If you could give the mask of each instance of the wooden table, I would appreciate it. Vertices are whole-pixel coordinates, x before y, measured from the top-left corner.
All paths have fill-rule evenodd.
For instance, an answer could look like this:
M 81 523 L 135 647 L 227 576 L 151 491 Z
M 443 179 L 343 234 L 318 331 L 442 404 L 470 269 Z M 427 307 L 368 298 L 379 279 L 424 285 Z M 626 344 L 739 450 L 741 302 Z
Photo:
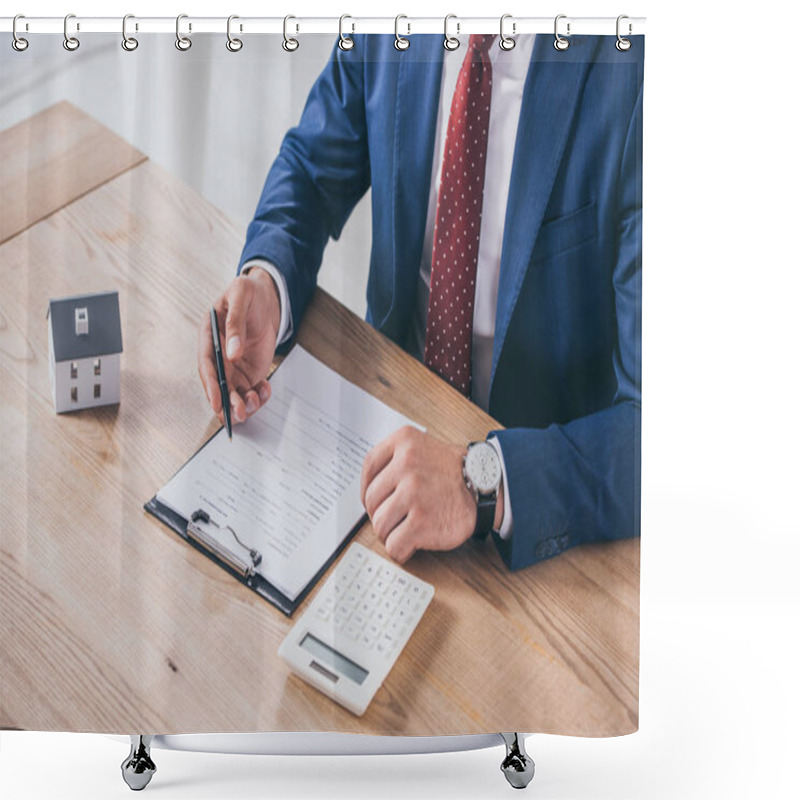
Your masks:
M 0 370 L 1 385 L 0 726 L 7 728 L 132 733 L 326 730 L 421 735 L 520 730 L 594 736 L 629 734 L 638 726 L 638 540 L 583 546 L 517 573 L 507 570 L 491 542 L 469 543 L 450 553 L 417 553 L 406 567 L 436 587 L 435 599 L 364 716 L 357 718 L 291 674 L 276 652 L 292 622 L 143 511 L 142 506 L 217 427 L 195 371 L 196 336 L 202 315 L 233 275 L 244 232 L 198 195 L 107 129 L 64 102 L 0 134 L 3 221 L 0 251 Z M 481 437 L 498 424 L 328 295 L 319 290 L 299 330 L 300 343 L 340 373 L 445 439 L 463 443 Z M 123 331 L 121 405 L 56 416 L 50 396 L 45 312 L 49 298 L 104 289 L 119 289 Z M 368 523 L 356 535 L 367 547 L 383 550 Z

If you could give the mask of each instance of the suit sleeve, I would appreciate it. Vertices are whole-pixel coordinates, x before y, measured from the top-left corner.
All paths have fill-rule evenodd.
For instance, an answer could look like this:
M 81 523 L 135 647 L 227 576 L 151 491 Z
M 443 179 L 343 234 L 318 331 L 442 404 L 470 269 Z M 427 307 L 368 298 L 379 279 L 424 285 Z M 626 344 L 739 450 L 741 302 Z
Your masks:
M 641 325 L 641 189 L 642 92 L 640 88 L 626 137 L 619 177 L 619 220 L 617 256 L 612 276 L 614 290 L 617 336 L 613 362 L 618 387 L 611 406 L 581 418 L 544 429 L 517 428 L 493 432 L 502 447 L 515 526 L 509 541 L 493 535 L 501 556 L 511 569 L 519 569 L 553 556 L 574 545 L 640 535 Z
M 277 157 L 269 172 L 253 219 L 248 228 L 238 272 L 252 259 L 268 261 L 279 271 L 286 281 L 295 331 L 314 292 L 324 249 L 329 238 L 338 238 L 348 217 L 369 186 L 370 178 L 363 85 L 363 62 L 359 53 L 364 49 L 360 43 L 348 52 L 334 46 L 332 56 L 311 90 L 299 123 L 286 134 Z

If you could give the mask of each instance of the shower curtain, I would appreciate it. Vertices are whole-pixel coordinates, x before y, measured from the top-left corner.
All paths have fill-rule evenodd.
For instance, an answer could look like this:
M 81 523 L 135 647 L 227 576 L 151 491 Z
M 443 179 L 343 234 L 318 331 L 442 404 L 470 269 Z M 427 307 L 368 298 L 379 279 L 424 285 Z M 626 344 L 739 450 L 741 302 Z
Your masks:
M 627 734 L 638 728 L 643 36 L 483 33 L 391 34 L 299 34 L 288 20 L 283 35 L 205 34 L 178 25 L 177 34 L 138 34 L 131 19 L 124 36 L 96 33 L 29 35 L 25 49 L 2 42 L 0 299 L 1 453 L 0 727 L 32 730 L 163 733 L 321 731 L 413 736 L 522 731 L 597 737 Z

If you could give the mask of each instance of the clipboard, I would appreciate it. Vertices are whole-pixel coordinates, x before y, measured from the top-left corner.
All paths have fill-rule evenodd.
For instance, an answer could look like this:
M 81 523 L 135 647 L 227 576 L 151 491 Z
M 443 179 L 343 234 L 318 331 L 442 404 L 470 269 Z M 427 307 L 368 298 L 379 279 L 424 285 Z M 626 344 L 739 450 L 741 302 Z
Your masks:
M 145 510 L 159 520 L 232 576 L 280 610 L 285 616 L 290 617 L 347 546 L 367 518 L 366 513 L 361 517 L 324 564 L 293 601 L 254 569 L 258 564 L 253 551 L 244 546 L 235 549 L 229 540 L 221 542 L 216 530 L 220 528 L 205 509 L 197 509 L 188 520 L 164 504 L 155 495 L 143 505 Z M 196 451 L 195 455 L 216 436 L 226 431 L 223 426 Z
M 233 439 L 234 450 L 228 450 L 224 426 L 216 430 L 144 506 L 146 510 L 238 580 L 290 617 L 348 544 L 367 518 L 358 492 L 358 473 L 368 449 L 402 425 L 415 423 L 339 375 L 299 346 L 294 346 L 273 375 L 270 416 L 252 415 L 242 435 Z M 317 489 L 312 493 L 305 477 L 310 453 L 318 460 L 319 468 L 312 475 Z M 221 489 L 195 491 L 196 475 L 214 474 L 211 484 Z M 276 517 L 276 529 L 269 514 L 280 513 L 288 502 L 296 519 L 289 522 Z M 263 538 L 262 525 L 274 530 L 276 539 Z M 254 468 L 261 477 L 253 481 Z M 242 514 L 235 506 L 242 500 Z M 253 548 L 266 548 L 262 554 Z M 273 504 L 270 494 L 279 499 Z

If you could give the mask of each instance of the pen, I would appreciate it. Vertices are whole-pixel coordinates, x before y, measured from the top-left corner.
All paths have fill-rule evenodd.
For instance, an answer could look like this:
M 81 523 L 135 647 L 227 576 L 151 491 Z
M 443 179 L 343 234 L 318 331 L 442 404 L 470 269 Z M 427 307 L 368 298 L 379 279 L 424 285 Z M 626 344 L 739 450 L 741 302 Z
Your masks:
M 224 364 L 220 340 L 218 321 L 216 311 L 212 306 L 210 317 L 213 343 L 215 354 L 217 375 L 221 394 L 223 415 L 228 436 L 230 441 L 232 438 L 232 434 L 230 402 L 225 374 Z

